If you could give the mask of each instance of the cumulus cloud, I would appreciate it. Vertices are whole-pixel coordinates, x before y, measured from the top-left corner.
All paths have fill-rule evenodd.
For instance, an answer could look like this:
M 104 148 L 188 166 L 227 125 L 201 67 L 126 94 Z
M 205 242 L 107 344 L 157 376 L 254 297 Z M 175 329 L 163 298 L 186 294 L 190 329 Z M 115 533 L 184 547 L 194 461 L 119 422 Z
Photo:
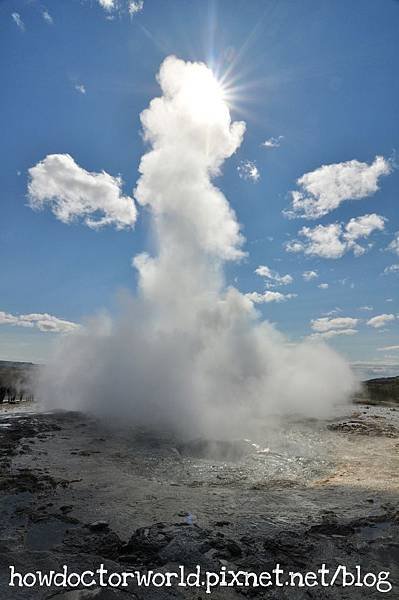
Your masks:
M 320 283 L 318 286 L 318 288 L 323 289 L 327 289 L 329 288 L 329 284 L 327 283 Z
M 308 219 L 315 219 L 323 216 L 334 210 L 343 202 L 347 200 L 360 199 L 374 194 L 377 190 L 380 177 L 392 173 L 392 164 L 382 156 L 376 156 L 375 160 L 370 164 L 353 160 L 345 162 L 322 166 L 314 171 L 306 173 L 296 181 L 299 189 L 291 192 L 292 200 L 291 208 L 283 213 L 290 218 L 301 217 Z
M 385 225 L 385 219 L 375 213 L 353 218 L 345 225 L 339 223 L 335 223 L 324 226 L 319 224 L 313 228 L 308 227 L 304 227 L 297 233 L 306 240 L 304 241 L 296 239 L 287 243 L 285 247 L 287 251 L 297 253 L 302 252 L 307 255 L 319 256 L 323 258 L 332 259 L 337 259 L 341 257 L 349 251 L 353 251 L 356 257 L 365 253 L 366 249 L 357 242 L 357 239 L 366 238 L 374 232 L 383 230 Z
M 396 317 L 392 314 L 382 314 L 371 318 L 371 319 L 367 321 L 367 325 L 374 328 L 378 329 L 384 326 L 388 323 L 394 321 Z
M 343 236 L 349 246 L 354 246 L 357 239 L 368 237 L 374 230 L 383 230 L 385 219 L 377 214 L 373 213 L 354 218 L 353 218 L 346 224 Z M 361 249 L 359 253 L 363 253 Z
M 333 330 L 349 329 L 353 329 L 357 326 L 359 319 L 348 317 L 338 317 L 334 318 L 322 317 L 311 321 L 311 327 L 314 332 L 322 333 Z
M 238 173 L 240 178 L 251 181 L 254 183 L 258 182 L 260 179 L 260 174 L 255 162 L 254 161 L 244 160 L 246 161 L 241 161 L 237 168 Z
M 158 76 L 161 92 L 141 115 L 144 138 L 148 143 L 148 149 L 141 159 L 135 197 L 147 209 L 153 232 L 152 254 L 143 252 L 133 261 L 137 271 L 137 294 L 127 300 L 118 317 L 93 319 L 83 330 L 63 341 L 43 374 L 40 396 L 47 405 L 83 409 L 153 428 L 172 429 L 185 436 L 240 437 L 267 423 L 273 414 L 327 415 L 337 405 L 348 401 L 357 383 L 347 363 L 329 347 L 310 341 L 292 345 L 270 323 L 262 320 L 251 299 L 226 283 L 224 269 L 227 260 L 239 260 L 243 255 L 243 240 L 236 216 L 223 193 L 213 183 L 224 161 L 234 154 L 242 142 L 246 124 L 232 121 L 228 105 L 218 83 L 207 65 L 183 61 L 171 56 L 162 63 Z M 279 292 L 265 291 L 264 298 L 282 299 Z
M 399 232 L 395 232 L 395 237 L 388 246 L 387 249 L 393 252 L 399 256 Z
M 282 285 L 288 285 L 293 283 L 293 278 L 290 274 L 281 275 L 277 272 L 272 270 L 268 267 L 264 265 L 259 265 L 255 271 L 256 274 L 266 279 L 266 287 L 274 287 Z
M 2 311 L 0 311 L 0 325 L 8 325 L 29 328 L 36 328 L 43 332 L 62 333 L 70 333 L 77 330 L 80 326 L 77 324 L 66 320 L 60 319 L 52 315 L 45 313 L 35 313 L 16 315 Z
M 275 148 L 280 147 L 281 143 L 284 138 L 284 136 L 280 135 L 277 137 L 271 137 L 264 141 L 261 145 L 264 147 L 271 149 Z
M 295 240 L 291 241 L 286 244 L 286 251 L 296 253 L 302 252 L 308 255 L 314 255 L 326 258 L 339 258 L 346 252 L 346 245 L 340 238 L 342 231 L 342 226 L 338 223 L 325 226 L 319 225 L 314 228 L 304 227 L 298 232 L 300 236 L 304 237 L 306 241 Z
M 13 12 L 11 16 L 13 20 L 17 26 L 21 31 L 25 31 L 25 25 L 19 13 L 15 12 Z
M 254 292 L 248 293 L 247 292 L 246 297 L 252 302 L 256 304 L 268 303 L 273 302 L 278 302 L 276 303 L 284 302 L 297 296 L 297 294 L 288 293 L 290 294 L 284 294 L 279 292 L 271 291 L 267 291 L 263 293 Z
M 359 321 L 358 319 L 349 317 L 338 317 L 334 318 L 324 317 L 319 318 L 311 321 L 311 328 L 314 332 L 311 337 L 314 339 L 329 339 L 338 336 L 343 336 L 353 335 L 359 332 L 355 328 Z
M 318 278 L 318 272 L 313 270 L 309 270 L 311 271 L 306 271 L 302 273 L 302 276 L 305 281 L 308 282 L 314 279 Z
M 399 264 L 392 264 L 392 265 L 385 267 L 383 273 L 385 274 L 398 273 L 399 271 Z
M 120 177 L 113 177 L 104 171 L 97 173 L 87 171 L 78 165 L 69 154 L 54 154 L 47 156 L 35 166 L 29 169 L 30 180 L 28 186 L 29 205 L 32 209 L 40 210 L 48 206 L 57 219 L 65 223 L 80 219 L 90 228 L 97 229 L 111 224 L 117 229 L 132 228 L 135 224 L 137 212 L 133 199 L 122 194 L 122 181 Z

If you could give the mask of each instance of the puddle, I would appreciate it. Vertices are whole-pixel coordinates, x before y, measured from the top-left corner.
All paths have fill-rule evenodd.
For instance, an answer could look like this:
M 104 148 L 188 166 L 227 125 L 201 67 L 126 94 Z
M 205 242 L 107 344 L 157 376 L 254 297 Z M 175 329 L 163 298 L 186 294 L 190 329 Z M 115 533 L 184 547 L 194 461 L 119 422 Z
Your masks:
M 375 540 L 381 537 L 391 529 L 393 525 L 392 521 L 382 521 L 382 522 L 364 526 L 359 529 L 357 533 L 362 536 L 365 540 L 371 541 Z

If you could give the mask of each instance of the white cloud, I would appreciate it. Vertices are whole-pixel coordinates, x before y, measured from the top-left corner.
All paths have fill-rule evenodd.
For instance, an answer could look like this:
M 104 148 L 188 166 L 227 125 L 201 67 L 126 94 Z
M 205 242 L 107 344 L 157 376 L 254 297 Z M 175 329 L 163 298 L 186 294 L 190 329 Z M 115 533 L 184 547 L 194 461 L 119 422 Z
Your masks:
M 319 225 L 314 228 L 304 227 L 298 232 L 300 236 L 304 237 L 308 241 L 304 242 L 297 240 L 286 243 L 286 250 L 293 253 L 303 252 L 308 255 L 316 255 L 325 258 L 340 258 L 346 252 L 346 246 L 340 238 L 342 231 L 342 226 L 337 223 L 325 226 Z
M 335 330 L 353 330 L 357 325 L 360 319 L 348 317 L 339 317 L 333 318 L 323 317 L 317 319 L 311 320 L 311 329 L 318 333 L 324 333 L 328 331 Z
M 296 297 L 296 294 L 284 294 L 279 292 L 271 291 L 267 291 L 263 293 L 254 292 L 248 293 L 247 292 L 246 297 L 256 304 L 275 302 L 279 303 Z
M 365 361 L 360 361 L 351 363 L 352 368 L 356 371 L 360 379 L 367 379 L 377 377 L 397 376 L 399 366 L 399 362 L 397 357 L 384 357 L 383 360 L 376 360 L 367 362 Z
M 327 283 L 320 283 L 318 286 L 318 288 L 323 289 L 327 289 L 329 288 L 329 284 Z
M 355 328 L 359 321 L 359 319 L 347 317 L 337 317 L 335 318 L 323 317 L 311 321 L 311 328 L 314 332 L 311 337 L 314 339 L 330 339 L 330 338 L 342 335 L 353 335 L 358 332 Z
M 293 279 L 291 275 L 287 274 L 282 276 L 277 272 L 272 270 L 268 267 L 264 265 L 259 265 L 255 271 L 256 274 L 266 279 L 267 283 L 266 282 L 267 287 L 275 287 L 279 285 L 288 285 L 292 283 Z
M 25 25 L 19 13 L 15 12 L 13 12 L 11 16 L 13 20 L 21 31 L 25 31 Z
M 135 224 L 137 213 L 133 199 L 127 196 L 123 196 L 121 191 L 122 181 L 120 177 L 114 177 L 103 171 L 101 173 L 89 172 L 79 166 L 69 154 L 54 154 L 47 157 L 29 170 L 30 180 L 28 186 L 30 208 L 39 210 L 49 206 L 56 218 L 65 223 L 70 223 L 80 218 L 89 228 L 96 229 L 112 224 L 117 229 L 132 228 Z
M 342 312 L 342 309 L 339 307 L 335 307 L 335 309 L 333 309 L 327 312 L 321 314 L 324 316 L 330 317 L 331 316 L 338 314 Z
M 315 333 L 310 336 L 313 339 L 329 339 L 334 337 L 343 335 L 346 336 L 350 335 L 354 335 L 359 332 L 355 329 L 348 328 L 350 329 L 329 330 L 325 332 L 319 333 Z
M 255 162 L 254 161 L 244 160 L 246 161 L 241 161 L 237 168 L 238 173 L 240 178 L 251 181 L 254 183 L 258 182 L 260 178 L 260 174 Z
M 304 251 L 304 247 L 303 243 L 297 240 L 292 240 L 294 241 L 287 242 L 285 246 L 286 250 L 289 252 L 298 253 Z M 301 234 L 302 230 L 297 233 Z
M 52 25 L 54 22 L 52 17 L 48 11 L 48 10 L 45 9 L 42 14 L 43 18 L 48 24 Z
M 350 246 L 352 244 L 358 239 L 368 237 L 374 230 L 383 230 L 384 228 L 385 218 L 373 213 L 371 214 L 367 214 L 359 217 L 353 218 L 346 224 L 343 236 Z
M 266 140 L 261 144 L 263 147 L 270 148 L 275 148 L 280 147 L 281 143 L 281 142 L 284 138 L 284 136 L 280 135 L 277 137 L 271 137 Z
M 125 0 L 121 1 L 115 0 L 98 0 L 99 5 L 103 8 L 106 12 L 111 13 L 114 11 L 122 12 L 123 10 L 127 10 L 131 17 L 138 13 L 142 11 L 144 7 L 144 0 Z
M 115 0 L 98 0 L 99 3 L 101 7 L 105 9 L 107 11 L 112 11 L 115 7 Z
M 304 237 L 306 241 L 296 240 L 288 242 L 285 247 L 287 251 L 296 253 L 301 252 L 307 255 L 314 255 L 329 259 L 338 259 L 351 250 L 358 256 L 365 253 L 366 249 L 357 243 L 358 238 L 366 238 L 374 231 L 380 231 L 384 229 L 385 218 L 373 213 L 353 218 L 345 225 L 339 223 L 335 223 L 324 226 L 319 224 L 313 228 L 308 227 L 304 227 L 298 232 L 300 236 Z
M 314 171 L 306 173 L 296 181 L 299 189 L 291 192 L 292 200 L 291 209 L 284 212 L 287 217 L 301 217 L 309 219 L 314 219 L 325 215 L 337 208 L 341 203 L 347 200 L 360 199 L 374 194 L 378 189 L 379 178 L 392 172 L 392 164 L 382 156 L 376 156 L 375 160 L 370 164 L 360 162 L 356 160 L 322 166 Z
M 131 0 L 129 3 L 128 8 L 129 14 L 132 16 L 142 11 L 144 7 L 144 0 Z
M 371 311 L 373 310 L 373 306 L 366 305 L 364 306 L 359 307 L 359 310 L 366 311 Z
M 387 249 L 395 253 L 399 256 L 399 231 L 395 233 L 395 237 L 388 246 Z
M 311 271 L 307 271 L 303 272 L 302 276 L 305 281 L 310 281 L 313 279 L 318 278 L 318 273 L 317 271 L 309 270 Z
M 390 346 L 386 346 L 378 348 L 377 350 L 381 352 L 384 351 L 399 351 L 399 345 L 394 345 Z
M 391 314 L 382 314 L 374 317 L 367 321 L 367 325 L 378 329 L 384 326 L 388 323 L 395 320 L 395 315 Z
M 36 328 L 43 332 L 64 333 L 69 333 L 76 330 L 80 327 L 78 324 L 58 318 L 46 313 L 35 313 L 16 315 L 2 311 L 0 311 L 0 325 L 8 325 L 29 328 Z
M 82 94 L 86 94 L 86 89 L 84 85 L 82 84 L 76 84 L 74 87 L 76 91 L 77 91 Z
M 399 264 L 393 264 L 391 265 L 386 267 L 383 272 L 385 274 L 395 273 L 399 272 Z
M 368 325 L 374 328 L 379 328 L 384 326 L 388 323 L 394 321 L 396 317 L 392 314 L 382 314 L 371 318 L 368 322 L 367 320 L 367 325 Z

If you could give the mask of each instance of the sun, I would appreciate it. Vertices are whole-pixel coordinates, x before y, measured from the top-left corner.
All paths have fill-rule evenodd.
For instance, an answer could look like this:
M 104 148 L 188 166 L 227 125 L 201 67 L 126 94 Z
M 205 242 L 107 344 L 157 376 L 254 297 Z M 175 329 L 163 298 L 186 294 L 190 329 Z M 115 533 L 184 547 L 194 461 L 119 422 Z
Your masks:
M 214 74 L 209 68 L 205 67 L 196 72 L 190 79 L 185 87 L 185 92 L 186 100 L 191 107 L 191 111 L 195 118 L 210 124 L 217 121 L 229 111 L 228 96 L 225 86 L 216 78 Z

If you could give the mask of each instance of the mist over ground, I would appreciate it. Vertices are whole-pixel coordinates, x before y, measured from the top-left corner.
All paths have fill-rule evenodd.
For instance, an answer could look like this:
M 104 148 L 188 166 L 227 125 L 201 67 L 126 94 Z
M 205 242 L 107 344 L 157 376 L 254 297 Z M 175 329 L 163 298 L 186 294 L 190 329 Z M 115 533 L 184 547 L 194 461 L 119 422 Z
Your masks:
M 244 240 L 235 214 L 224 195 L 212 182 L 224 163 L 240 146 L 245 132 L 245 123 L 232 121 L 223 90 L 208 67 L 201 63 L 189 63 L 170 55 L 162 64 L 158 76 L 162 96 L 153 99 L 141 116 L 144 138 L 151 148 L 141 159 L 135 199 L 150 215 L 156 247 L 153 256 L 146 253 L 135 256 L 134 265 L 138 272 L 137 295 L 123 298 L 119 315 L 112 317 L 105 314 L 93 317 L 78 331 L 62 339 L 52 360 L 41 373 L 38 394 L 46 407 L 82 410 L 105 416 L 116 415 L 134 424 L 174 430 L 181 434 L 232 437 L 246 435 L 273 415 L 327 416 L 340 404 L 345 404 L 357 387 L 357 381 L 347 363 L 324 343 L 309 340 L 293 345 L 268 322 L 262 321 L 250 298 L 225 282 L 223 268 L 226 261 L 242 260 Z

